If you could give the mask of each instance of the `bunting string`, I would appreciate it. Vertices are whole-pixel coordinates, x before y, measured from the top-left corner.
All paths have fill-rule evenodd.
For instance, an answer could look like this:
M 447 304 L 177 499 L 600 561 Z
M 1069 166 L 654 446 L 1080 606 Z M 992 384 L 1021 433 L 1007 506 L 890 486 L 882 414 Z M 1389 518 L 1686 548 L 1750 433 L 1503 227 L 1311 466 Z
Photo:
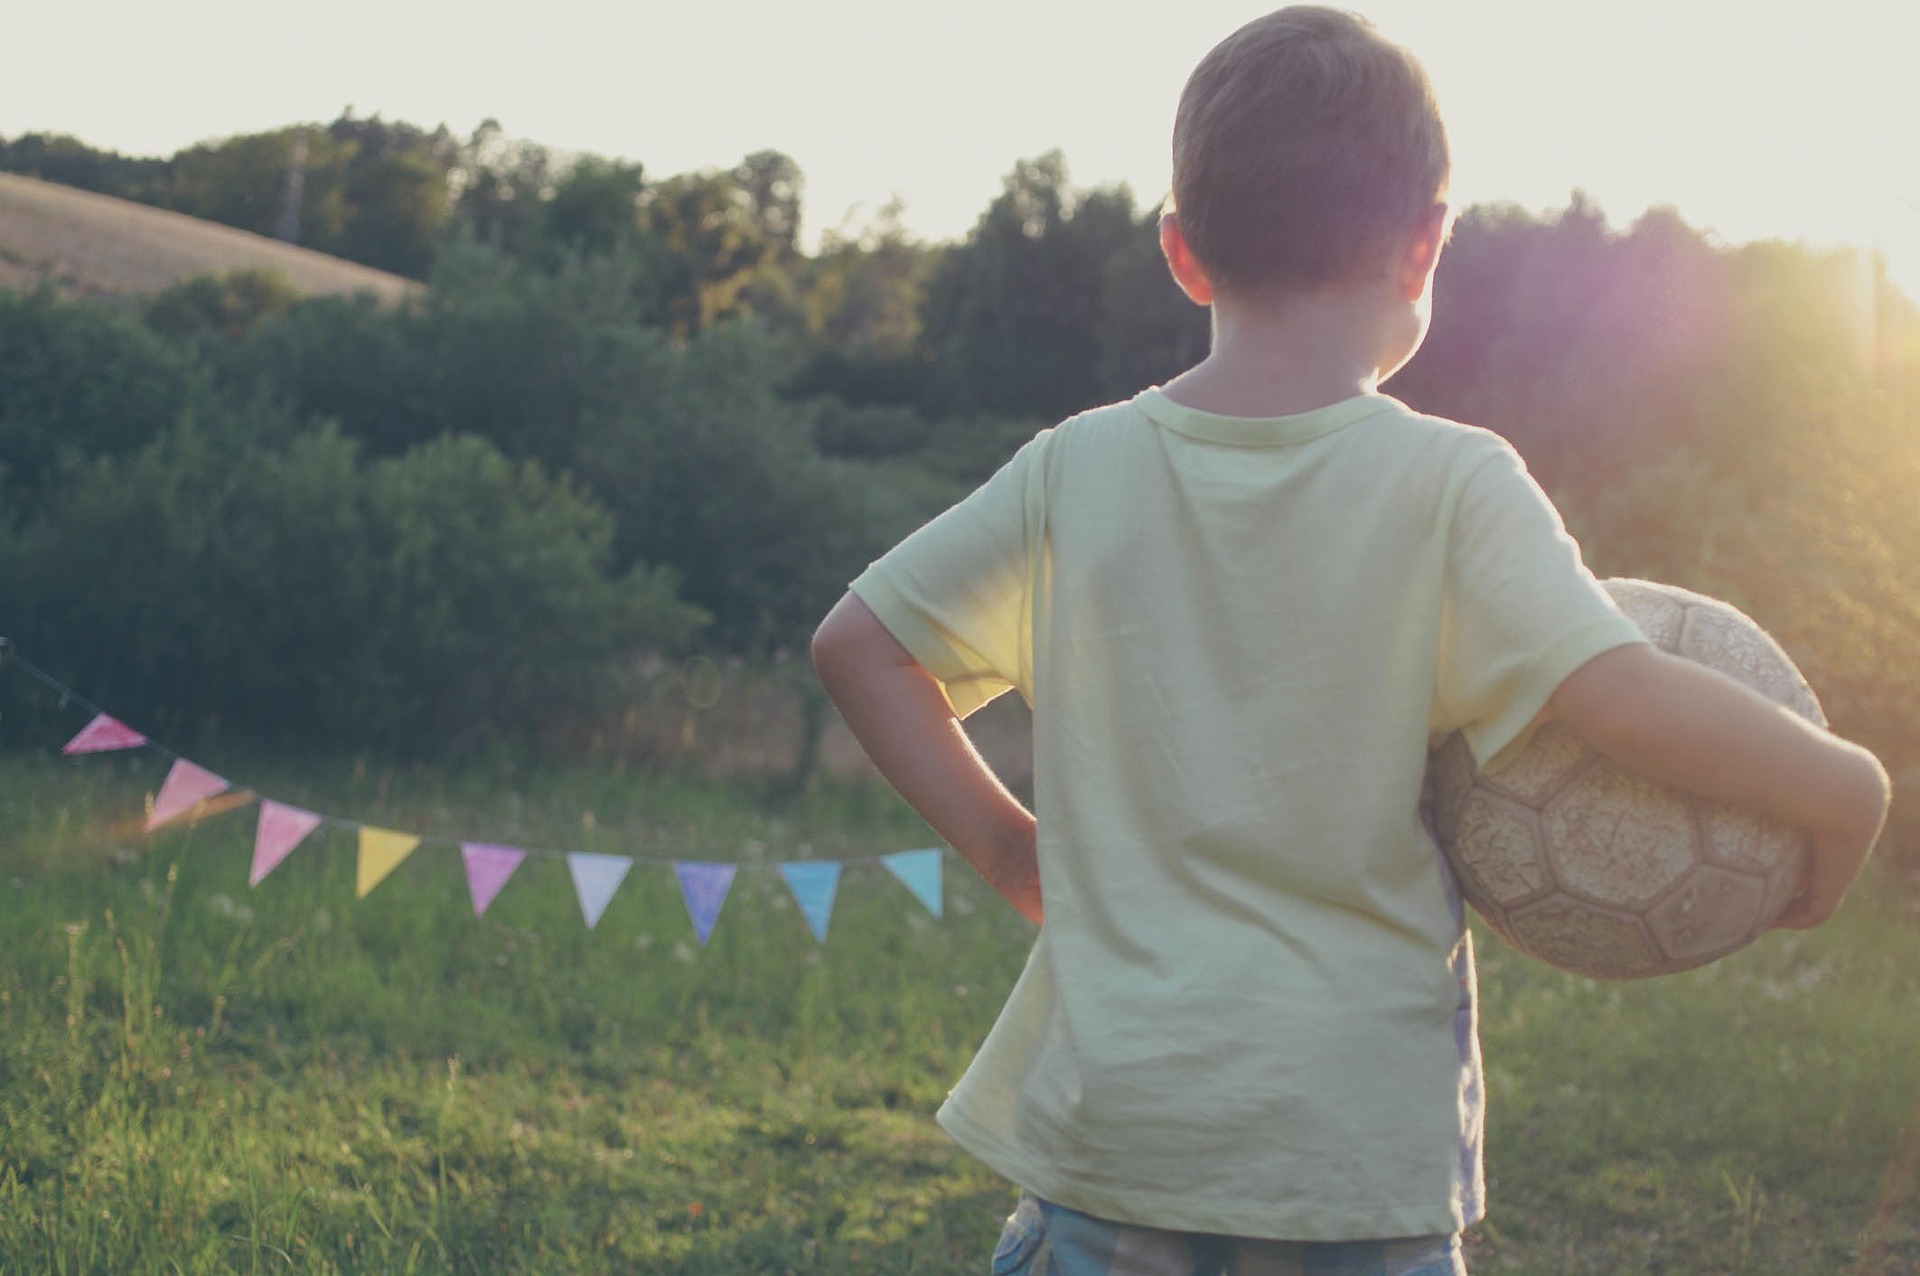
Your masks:
M 883 854 L 750 865 L 500 845 L 391 830 L 277 801 L 194 763 L 87 700 L 20 655 L 8 639 L 0 637 L 0 669 L 16 667 L 58 697 L 61 710 L 73 705 L 90 715 L 86 724 L 62 746 L 61 754 L 74 757 L 144 748 L 170 760 L 168 772 L 150 803 L 144 827 L 149 833 L 207 810 L 209 801 L 226 795 L 232 805 L 259 804 L 248 886 L 257 887 L 317 830 L 330 827 L 353 832 L 357 843 L 356 896 L 364 898 L 423 844 L 458 845 L 475 916 L 483 916 L 528 856 L 564 856 L 586 927 L 594 929 L 634 865 L 671 866 L 698 943 L 706 945 L 740 868 L 777 868 L 816 943 L 825 943 L 844 865 L 877 862 L 935 917 L 942 916 L 944 848 L 907 849 Z

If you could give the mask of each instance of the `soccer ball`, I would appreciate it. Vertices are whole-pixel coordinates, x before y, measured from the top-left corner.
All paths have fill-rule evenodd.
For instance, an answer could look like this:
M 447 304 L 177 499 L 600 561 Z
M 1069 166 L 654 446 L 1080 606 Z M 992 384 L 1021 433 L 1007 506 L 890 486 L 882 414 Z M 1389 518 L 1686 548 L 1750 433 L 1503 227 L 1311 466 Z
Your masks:
M 1479 772 L 1462 737 L 1449 735 L 1430 752 L 1426 813 L 1464 898 L 1513 947 L 1560 969 L 1594 978 L 1632 979 L 1692 969 L 1742 947 L 1768 928 L 1803 884 L 1810 841 L 1802 831 L 1692 796 L 1625 771 L 1595 752 L 1563 725 L 1548 724 L 1490 773 Z M 1810 687 L 1781 648 L 1753 621 L 1729 604 L 1670 585 L 1614 578 L 1602 586 L 1656 646 L 1728 675 L 1824 727 L 1825 718 Z

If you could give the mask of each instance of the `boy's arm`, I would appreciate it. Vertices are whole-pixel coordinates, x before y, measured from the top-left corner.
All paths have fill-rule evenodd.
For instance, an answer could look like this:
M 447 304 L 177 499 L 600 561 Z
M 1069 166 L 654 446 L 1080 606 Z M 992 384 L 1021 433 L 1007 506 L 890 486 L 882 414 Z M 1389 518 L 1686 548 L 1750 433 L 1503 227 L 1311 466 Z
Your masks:
M 1807 885 L 1775 923 L 1782 928 L 1808 929 L 1828 919 L 1838 908 L 1878 838 L 1890 800 L 1886 772 L 1870 752 L 1838 738 L 1718 672 L 1645 645 L 1628 645 L 1604 652 L 1568 675 L 1551 697 L 1544 716 L 1567 725 L 1601 753 L 1635 772 L 1736 808 L 1768 816 L 1810 832 L 1814 841 Z
M 1003 785 L 965 735 L 936 679 L 899 643 L 858 596 L 848 593 L 837 603 L 814 635 L 811 652 L 821 681 L 853 733 L 882 774 L 927 823 L 1023 915 L 1038 925 L 1042 919 L 1033 816 Z

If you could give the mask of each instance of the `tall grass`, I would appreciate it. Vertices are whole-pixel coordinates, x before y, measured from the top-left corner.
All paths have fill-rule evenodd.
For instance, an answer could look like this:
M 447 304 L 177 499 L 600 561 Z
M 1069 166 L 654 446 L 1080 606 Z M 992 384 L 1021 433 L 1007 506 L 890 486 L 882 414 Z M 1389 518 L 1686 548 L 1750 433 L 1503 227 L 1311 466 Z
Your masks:
M 698 946 L 669 870 L 637 865 L 595 930 L 584 928 L 562 860 L 530 859 L 482 920 L 473 917 L 456 852 L 428 843 L 365 900 L 355 900 L 351 840 L 325 829 L 249 892 L 252 813 L 241 810 L 147 838 L 138 823 L 160 767 L 138 758 L 0 759 L 0 1270 L 11 1272 L 980 1272 L 1010 1198 L 1010 1187 L 956 1152 L 930 1120 L 1024 960 L 1028 930 L 963 871 L 948 871 L 948 916 L 936 921 L 877 865 L 849 868 L 826 945 L 816 945 L 770 864 L 787 858 L 868 855 L 930 843 L 919 821 L 875 788 L 827 788 L 780 808 L 726 786 L 589 769 L 396 772 L 321 759 L 259 760 L 232 769 L 275 797 L 389 828 L 542 847 L 743 863 L 709 946 Z M 1832 925 L 1807 937 L 1779 935 L 1699 973 L 1642 984 L 1597 985 L 1557 974 L 1482 939 L 1493 1215 L 1471 1238 L 1476 1272 L 1893 1273 L 1920 1269 L 1920 970 L 1911 915 L 1889 881 L 1876 880 Z

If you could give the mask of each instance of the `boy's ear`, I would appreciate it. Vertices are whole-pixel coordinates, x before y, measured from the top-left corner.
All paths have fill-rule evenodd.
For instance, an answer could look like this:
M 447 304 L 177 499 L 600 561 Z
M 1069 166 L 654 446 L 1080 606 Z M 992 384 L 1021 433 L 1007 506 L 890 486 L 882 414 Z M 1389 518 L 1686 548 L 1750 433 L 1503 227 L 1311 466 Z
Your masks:
M 1195 305 L 1210 306 L 1213 300 L 1213 288 L 1203 268 L 1193 254 L 1180 227 L 1176 210 L 1169 209 L 1162 213 L 1159 223 L 1159 242 L 1173 279 Z
M 1428 291 L 1442 250 L 1451 232 L 1452 211 L 1446 204 L 1435 203 L 1416 223 L 1405 245 L 1396 279 L 1400 294 L 1409 302 L 1418 301 Z

